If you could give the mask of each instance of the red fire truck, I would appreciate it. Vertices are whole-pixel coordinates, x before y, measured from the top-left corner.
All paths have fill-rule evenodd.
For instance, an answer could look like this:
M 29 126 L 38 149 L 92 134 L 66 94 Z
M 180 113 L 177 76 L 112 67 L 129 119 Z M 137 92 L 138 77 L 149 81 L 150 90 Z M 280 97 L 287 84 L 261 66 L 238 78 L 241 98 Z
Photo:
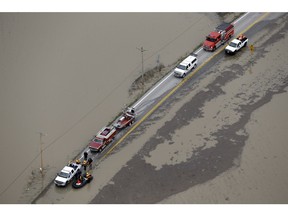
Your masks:
M 215 30 L 216 31 L 211 32 L 207 37 L 206 35 L 206 39 L 203 44 L 203 49 L 207 51 L 214 51 L 220 46 L 230 39 L 234 34 L 234 25 L 229 23 L 222 23 L 222 24 L 218 26 Z

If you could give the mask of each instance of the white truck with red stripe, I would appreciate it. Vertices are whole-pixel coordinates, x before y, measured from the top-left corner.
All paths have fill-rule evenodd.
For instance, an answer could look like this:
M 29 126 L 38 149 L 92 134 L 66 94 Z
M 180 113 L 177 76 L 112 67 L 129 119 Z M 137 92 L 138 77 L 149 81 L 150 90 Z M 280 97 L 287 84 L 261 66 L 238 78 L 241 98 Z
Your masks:
M 215 30 L 216 31 L 211 32 L 207 37 L 206 35 L 206 39 L 203 44 L 203 49 L 207 51 L 214 51 L 220 46 L 229 40 L 234 34 L 234 25 L 229 23 L 222 23 L 222 24 L 218 26 Z

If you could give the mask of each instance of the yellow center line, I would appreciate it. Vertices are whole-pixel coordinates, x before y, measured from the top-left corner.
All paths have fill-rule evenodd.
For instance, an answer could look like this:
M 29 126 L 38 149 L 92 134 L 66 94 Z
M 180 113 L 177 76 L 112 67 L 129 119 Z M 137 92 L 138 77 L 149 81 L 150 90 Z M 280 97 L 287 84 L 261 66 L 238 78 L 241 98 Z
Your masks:
M 226 46 L 223 46 L 213 55 L 209 57 L 206 61 L 202 63 L 202 65 L 198 67 L 191 73 L 187 76 L 176 86 L 164 97 L 149 111 L 138 121 L 134 124 L 132 128 L 129 129 L 127 133 L 122 136 L 109 150 L 107 153 L 100 158 L 101 159 L 97 161 L 97 164 L 110 154 L 115 148 L 117 146 L 133 131 L 145 120 L 157 109 L 177 90 L 186 82 L 190 79 L 203 67 L 217 55 L 222 51 L 224 50 Z M 242 34 L 247 31 L 257 23 L 266 17 L 269 13 L 265 13 L 240 33 L 241 34 Z

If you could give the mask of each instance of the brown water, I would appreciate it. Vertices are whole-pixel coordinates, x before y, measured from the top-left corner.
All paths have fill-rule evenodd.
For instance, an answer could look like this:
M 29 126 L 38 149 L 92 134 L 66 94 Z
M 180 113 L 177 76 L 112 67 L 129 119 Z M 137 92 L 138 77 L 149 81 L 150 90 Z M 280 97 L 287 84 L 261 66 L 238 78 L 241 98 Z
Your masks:
M 135 98 L 129 98 L 128 90 L 133 80 L 137 78 L 141 70 L 141 54 L 136 48 L 144 47 L 145 69 L 155 67 L 158 60 L 165 65 L 171 64 L 201 43 L 204 35 L 220 21 L 212 14 L 186 13 L 129 13 L 68 13 L 64 14 L 48 13 L 1 13 L 0 18 L 0 142 L 1 147 L 0 160 L 1 181 L 0 190 L 0 203 L 29 203 L 42 187 L 51 181 L 64 164 L 73 158 L 88 144 L 89 140 L 99 129 L 110 121 L 120 112 L 122 107 L 132 102 Z M 40 152 L 40 137 L 37 132 L 48 133 L 43 139 L 44 143 L 43 161 L 45 174 L 43 182 L 39 182 Z

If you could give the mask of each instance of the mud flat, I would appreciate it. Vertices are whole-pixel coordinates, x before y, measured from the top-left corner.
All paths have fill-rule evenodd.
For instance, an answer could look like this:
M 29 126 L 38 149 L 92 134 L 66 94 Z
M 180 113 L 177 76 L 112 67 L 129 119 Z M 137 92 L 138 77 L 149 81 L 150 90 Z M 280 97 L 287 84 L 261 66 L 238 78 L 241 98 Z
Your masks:
M 249 121 L 245 128 L 248 138 L 243 149 L 242 155 L 235 161 L 236 166 L 228 170 L 214 179 L 193 187 L 181 193 L 172 196 L 159 203 L 232 203 L 247 204 L 251 203 L 266 204 L 273 203 L 271 204 L 282 203 L 287 204 L 288 196 L 288 187 L 287 183 L 288 179 L 288 173 L 285 165 L 288 161 L 287 156 L 288 149 L 287 142 L 288 134 L 285 132 L 288 126 L 286 111 L 288 107 L 287 101 L 288 95 L 287 92 L 275 95 L 270 102 L 253 112 Z
M 251 55 L 248 48 L 241 51 L 234 56 L 219 55 L 214 62 L 207 66 L 205 74 L 190 82 L 167 101 L 125 141 L 120 151 L 108 157 L 94 172 L 104 174 L 102 167 L 106 169 L 113 164 L 115 174 L 109 172 L 106 180 L 102 179 L 96 196 L 90 203 L 287 203 L 288 181 L 288 173 L 285 166 L 288 162 L 287 131 L 287 96 L 288 79 L 286 62 L 288 56 L 286 50 L 288 43 L 287 32 L 288 28 L 287 14 L 270 22 L 262 29 L 257 29 L 267 21 L 257 24 L 250 40 L 256 48 L 255 54 Z M 134 154 L 127 148 L 138 150 Z M 127 153 L 126 158 L 122 158 L 125 151 Z M 223 60 L 217 62 L 217 58 Z

